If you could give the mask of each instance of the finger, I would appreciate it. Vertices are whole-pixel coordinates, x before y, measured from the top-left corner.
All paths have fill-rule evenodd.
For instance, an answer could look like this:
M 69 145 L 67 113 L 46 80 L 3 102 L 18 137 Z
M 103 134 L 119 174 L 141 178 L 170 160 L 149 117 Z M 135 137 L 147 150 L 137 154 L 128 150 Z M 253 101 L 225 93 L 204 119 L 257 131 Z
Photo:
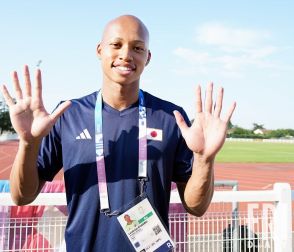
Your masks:
M 213 83 L 211 83 L 213 82 L 209 83 L 206 90 L 205 105 L 205 111 L 209 113 L 213 112 L 212 111 L 212 101 L 213 87 Z
M 71 103 L 71 101 L 66 101 L 64 102 L 58 106 L 50 116 L 51 118 L 54 122 L 55 123 L 60 116 L 70 107 Z
M 233 103 L 230 107 L 224 119 L 224 120 L 227 124 L 231 119 L 231 118 L 236 106 L 236 102 L 233 102 Z
M 16 71 L 15 70 L 12 74 L 13 84 L 16 96 L 16 97 L 18 100 L 23 98 L 22 91 L 20 87 L 18 76 Z
M 35 79 L 36 83 L 35 85 L 34 92 L 36 94 L 34 94 L 37 101 L 41 104 L 43 104 L 42 97 L 42 82 L 41 73 L 40 69 L 37 69 L 35 77 L 36 81 Z
M 189 128 L 186 123 L 183 117 L 179 112 L 175 110 L 176 111 L 173 111 L 176 121 L 176 122 L 182 133 L 183 136 L 184 134 L 184 132 Z
M 31 96 L 31 82 L 30 78 L 29 69 L 27 65 L 24 66 L 24 71 L 25 87 L 25 95 L 29 97 Z
M 196 88 L 196 113 L 201 113 L 202 111 L 202 101 L 201 92 L 201 88 L 199 84 Z
M 10 95 L 6 86 L 4 85 L 2 85 L 1 88 L 1 92 L 7 105 L 10 106 L 11 106 L 15 104 L 13 99 Z
M 224 91 L 223 87 L 219 87 L 221 88 L 219 89 L 217 98 L 214 110 L 214 114 L 216 117 L 220 117 L 221 111 L 222 110 L 223 96 Z

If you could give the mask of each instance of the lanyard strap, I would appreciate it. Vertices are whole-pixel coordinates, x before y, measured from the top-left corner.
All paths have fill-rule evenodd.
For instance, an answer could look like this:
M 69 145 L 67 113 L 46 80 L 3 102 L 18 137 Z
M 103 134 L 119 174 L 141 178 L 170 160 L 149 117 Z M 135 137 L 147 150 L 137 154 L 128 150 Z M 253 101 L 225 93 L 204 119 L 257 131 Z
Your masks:
M 107 184 L 106 176 L 104 155 L 103 138 L 103 132 L 102 128 L 103 124 L 102 117 L 102 97 L 101 90 L 98 93 L 95 108 L 95 139 L 96 159 L 97 173 L 101 212 L 110 212 Z M 140 182 L 140 194 L 143 194 L 144 184 L 147 179 L 147 126 L 146 111 L 144 95 L 141 89 L 139 92 L 139 123 L 138 121 L 139 129 L 139 149 L 138 174 L 138 178 Z

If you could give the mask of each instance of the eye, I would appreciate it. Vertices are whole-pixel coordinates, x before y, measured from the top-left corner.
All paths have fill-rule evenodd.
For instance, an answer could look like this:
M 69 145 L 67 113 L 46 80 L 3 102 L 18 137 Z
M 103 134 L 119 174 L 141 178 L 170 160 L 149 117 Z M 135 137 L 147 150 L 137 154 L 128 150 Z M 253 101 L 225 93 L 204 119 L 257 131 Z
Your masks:
M 135 45 L 134 50 L 138 52 L 142 52 L 145 51 L 145 48 L 140 46 L 136 46 Z
M 110 44 L 110 46 L 116 49 L 116 48 L 120 48 L 121 44 L 117 42 L 114 42 Z

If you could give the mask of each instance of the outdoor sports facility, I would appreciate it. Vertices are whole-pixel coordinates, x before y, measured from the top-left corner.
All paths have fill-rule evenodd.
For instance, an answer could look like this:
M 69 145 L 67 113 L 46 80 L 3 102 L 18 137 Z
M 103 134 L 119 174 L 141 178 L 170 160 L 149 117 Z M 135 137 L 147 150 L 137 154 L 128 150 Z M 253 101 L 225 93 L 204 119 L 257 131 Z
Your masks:
M 263 142 L 259 140 L 250 142 L 244 141 L 227 141 L 217 157 L 215 168 L 215 180 L 235 180 L 239 182 L 239 189 L 251 190 L 256 189 L 266 189 L 276 182 L 286 182 L 291 184 L 292 190 L 294 190 L 294 143 Z M 10 171 L 18 145 L 18 141 L 7 141 L 3 142 L 0 142 L 0 180 L 5 180 L 9 179 Z M 62 179 L 62 172 L 60 172 L 55 179 L 57 180 Z
M 264 206 L 262 202 L 251 204 L 252 210 L 254 223 L 250 230 L 254 230 L 253 238 L 250 240 L 245 240 L 241 237 L 238 239 L 233 240 L 234 230 L 230 223 L 240 226 L 240 234 L 247 235 L 249 231 L 248 220 L 248 202 L 239 203 L 238 207 L 238 219 L 232 210 L 235 206 L 230 203 L 223 203 L 215 201 L 210 207 L 206 214 L 201 218 L 194 218 L 181 212 L 179 206 L 175 205 L 169 216 L 171 233 L 178 246 L 177 251 L 220 251 L 225 248 L 229 251 L 237 244 L 242 245 L 244 241 L 251 246 L 255 245 L 266 251 L 274 251 L 273 232 L 265 233 L 263 228 L 273 222 L 268 203 L 268 201 Z M 280 182 L 289 183 L 293 191 L 294 187 L 294 144 L 286 143 L 270 143 L 258 141 L 245 142 L 241 141 L 233 142 L 228 140 L 219 154 L 215 167 L 215 181 L 232 181 L 237 182 L 239 191 L 245 191 L 256 190 L 260 192 L 264 190 L 272 190 L 275 183 Z M 55 251 L 54 246 L 62 249 L 64 227 L 66 222 L 66 218 L 63 214 L 62 208 L 57 208 L 53 206 L 47 206 L 45 209 L 41 207 L 34 208 L 36 213 L 43 217 L 37 217 L 33 226 L 30 218 L 23 219 L 23 229 L 26 235 L 20 236 L 13 225 L 13 220 L 17 222 L 17 219 L 10 219 L 10 236 L 6 239 L 10 240 L 13 239 L 15 248 L 52 248 L 45 251 Z M 0 180 L 8 180 L 11 167 L 18 145 L 18 141 L 8 141 L 4 142 L 0 142 Z M 48 229 L 51 225 L 55 231 L 54 239 L 48 235 L 53 229 Z M 216 191 L 231 190 L 231 188 L 223 188 L 220 186 L 216 186 Z M 261 212 L 269 209 L 268 216 L 259 215 Z M 63 173 L 61 171 L 55 179 L 62 180 Z M 47 214 L 54 209 L 54 216 Z M 9 248 L 4 252 L 10 252 L 15 250 Z M 23 243 L 20 243 L 19 237 L 22 237 Z M 57 192 L 53 187 L 48 189 Z M 263 196 L 256 196 L 262 200 Z M 3 231 L 7 225 L 5 221 Z M 1 242 L 5 245 L 5 239 Z M 17 212 L 15 209 L 11 214 Z M 62 188 L 59 182 L 58 187 Z M 292 210 L 294 208 L 292 200 Z M 46 213 L 46 209 L 51 210 Z
M 227 141 L 220 152 L 217 158 L 217 162 L 224 163 L 231 162 L 246 163 L 294 163 L 294 144 L 290 142 L 275 142 L 267 140 L 267 141 L 258 140 L 248 141 L 244 140 L 234 141 Z
M 251 190 L 270 189 L 275 182 L 286 182 L 290 184 L 292 189 L 294 189 L 294 143 L 283 143 L 271 142 L 253 141 L 249 142 L 245 141 L 227 141 L 217 157 L 215 169 L 216 180 L 237 180 L 239 185 L 239 190 Z

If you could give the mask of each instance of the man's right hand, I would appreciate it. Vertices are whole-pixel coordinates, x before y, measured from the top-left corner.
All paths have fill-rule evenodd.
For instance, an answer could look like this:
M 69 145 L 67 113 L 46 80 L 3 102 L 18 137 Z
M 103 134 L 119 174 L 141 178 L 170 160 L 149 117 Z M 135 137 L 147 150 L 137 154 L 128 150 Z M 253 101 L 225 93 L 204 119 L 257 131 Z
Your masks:
M 5 85 L 1 86 L 1 91 L 9 108 L 11 122 L 21 141 L 28 144 L 39 143 L 43 137 L 47 135 L 56 121 L 71 104 L 71 102 L 67 101 L 63 103 L 51 114 L 47 112 L 43 104 L 42 93 L 42 87 L 41 72 L 38 68 L 36 72 L 36 84 L 32 91 L 32 88 L 28 66 L 25 64 L 24 71 L 24 76 L 25 84 L 24 93 L 21 88 L 18 77 L 17 72 L 14 71 L 12 75 L 14 90 L 15 88 L 16 102 L 12 98 Z

